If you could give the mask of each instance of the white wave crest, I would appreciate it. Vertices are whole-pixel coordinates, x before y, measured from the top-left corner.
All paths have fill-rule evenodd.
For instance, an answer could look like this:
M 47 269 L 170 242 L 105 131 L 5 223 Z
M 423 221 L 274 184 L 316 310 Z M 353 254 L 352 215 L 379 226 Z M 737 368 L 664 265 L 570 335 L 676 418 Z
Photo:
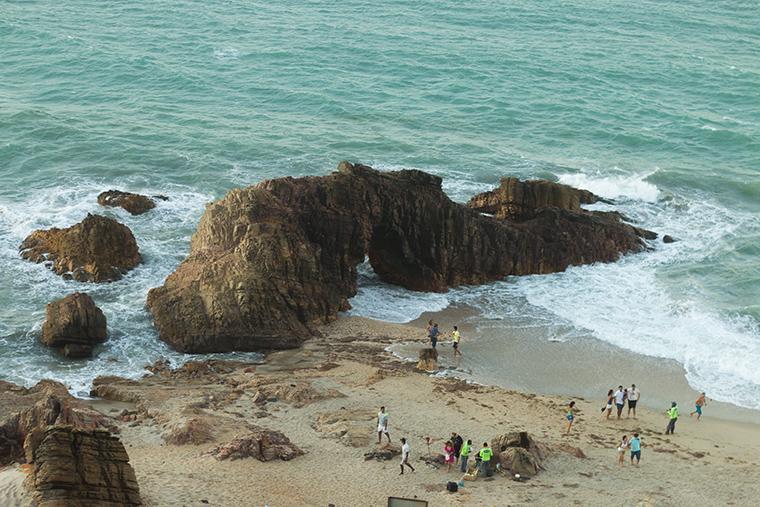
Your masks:
M 660 192 L 655 185 L 646 181 L 654 172 L 646 174 L 616 175 L 611 176 L 595 175 L 590 175 L 583 173 L 563 174 L 559 175 L 559 182 L 568 185 L 578 188 L 588 190 L 604 198 L 613 199 L 625 198 L 650 202 L 656 202 L 660 196 Z

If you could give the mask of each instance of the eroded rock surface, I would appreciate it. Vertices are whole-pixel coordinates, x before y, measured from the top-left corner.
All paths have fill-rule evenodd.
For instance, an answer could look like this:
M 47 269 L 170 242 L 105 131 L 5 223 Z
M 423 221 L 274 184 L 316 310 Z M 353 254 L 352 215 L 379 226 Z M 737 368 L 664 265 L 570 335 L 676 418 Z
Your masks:
M 106 317 L 88 294 L 77 292 L 69 295 L 62 299 L 48 304 L 46 308 L 46 318 L 42 327 L 41 339 L 42 343 L 49 347 L 60 348 L 66 357 L 90 357 L 94 346 L 105 341 L 107 337 Z
M 103 216 L 89 214 L 83 221 L 65 229 L 54 228 L 47 230 L 38 230 L 29 235 L 19 247 L 22 258 L 39 263 L 43 263 L 57 274 L 83 282 L 106 282 L 120 279 L 126 272 L 139 264 L 141 259 L 136 241 L 130 229 L 114 220 Z
M 546 452 L 542 445 L 537 442 L 526 432 L 515 432 L 497 436 L 491 442 L 491 446 L 494 451 L 496 460 L 501 464 L 502 469 L 510 471 L 513 474 L 520 474 L 520 476 L 529 478 L 535 476 L 542 469 L 542 463 L 546 457 Z
M 553 190 L 521 201 L 520 216 L 531 216 L 521 221 L 499 219 L 450 201 L 441 188 L 441 178 L 415 170 L 380 172 L 366 166 L 342 162 L 335 173 L 321 177 L 285 178 L 265 181 L 249 188 L 233 190 L 224 198 L 208 207 L 192 240 L 189 256 L 161 287 L 151 290 L 147 300 L 161 338 L 179 351 L 195 353 L 237 350 L 294 348 L 314 332 L 315 325 L 334 320 L 339 312 L 349 308 L 348 298 L 356 294 L 357 266 L 368 256 L 374 270 L 384 281 L 419 291 L 443 291 L 460 284 L 478 284 L 513 275 L 557 272 L 575 264 L 616 260 L 621 254 L 646 248 L 636 229 L 608 216 L 575 210 L 575 203 L 592 198 L 579 190 L 570 196 Z M 547 204 L 530 215 L 525 208 Z
M 249 434 L 234 438 L 231 442 L 214 448 L 209 454 L 219 460 L 229 459 L 233 460 L 251 457 L 263 462 L 279 459 L 285 461 L 290 460 L 298 456 L 303 455 L 303 451 L 296 446 L 282 433 L 278 431 L 257 428 Z
M 82 506 L 102 507 L 137 506 L 142 505 L 136 477 L 125 448 L 118 438 L 103 430 L 86 430 L 63 426 L 53 426 L 46 430 L 38 446 L 33 450 L 34 466 L 30 481 L 33 486 L 33 493 L 38 507 L 59 507 Z
M 137 215 L 142 214 L 156 207 L 155 201 L 150 197 L 138 194 L 116 190 L 108 190 L 98 195 L 97 199 L 99 205 L 107 207 L 121 207 L 133 215 Z

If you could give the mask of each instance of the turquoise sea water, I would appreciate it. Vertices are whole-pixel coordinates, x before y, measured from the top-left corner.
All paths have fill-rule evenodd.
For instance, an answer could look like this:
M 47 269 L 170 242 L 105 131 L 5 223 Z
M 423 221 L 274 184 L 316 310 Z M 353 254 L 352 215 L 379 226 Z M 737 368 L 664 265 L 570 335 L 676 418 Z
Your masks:
M 284 175 L 326 174 L 342 159 L 359 160 L 383 168 L 415 167 L 442 175 L 451 197 L 461 201 L 496 184 L 501 175 L 551 178 L 615 198 L 626 215 L 652 229 L 678 237 L 681 241 L 611 265 L 579 267 L 562 274 L 524 278 L 442 295 L 420 295 L 367 283 L 355 301 L 355 313 L 404 321 L 425 309 L 462 301 L 476 306 L 492 320 L 521 308 L 627 349 L 681 361 L 693 386 L 718 399 L 760 409 L 760 115 L 760 9 L 756 2 L 448 1 L 330 2 L 326 1 L 220 2 L 141 0 L 125 3 L 71 0 L 2 2 L 0 17 L 0 378 L 29 383 L 48 375 L 62 379 L 81 392 L 99 372 L 138 375 L 143 364 L 165 354 L 182 361 L 158 341 L 143 303 L 149 288 L 159 285 L 187 253 L 189 237 L 206 204 L 234 187 Z M 119 283 L 97 286 L 68 282 L 18 257 L 17 246 L 32 229 L 72 225 L 90 211 L 114 216 L 134 229 L 146 262 Z M 36 343 L 46 303 L 74 290 L 88 290 L 108 315 L 111 339 L 92 362 L 65 362 Z M 169 195 L 171 200 L 141 218 L 97 207 L 95 195 L 108 188 Z

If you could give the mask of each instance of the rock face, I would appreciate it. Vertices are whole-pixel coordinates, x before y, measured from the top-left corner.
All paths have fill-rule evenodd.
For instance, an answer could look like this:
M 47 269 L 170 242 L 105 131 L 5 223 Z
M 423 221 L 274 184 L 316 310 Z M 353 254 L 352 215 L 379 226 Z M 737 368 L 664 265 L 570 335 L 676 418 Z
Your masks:
M 115 190 L 108 190 L 98 195 L 97 199 L 99 205 L 107 207 L 121 207 L 133 215 L 137 215 L 142 214 L 156 207 L 155 201 L 149 197 L 143 195 Z
M 60 348 L 66 357 L 91 357 L 93 346 L 105 341 L 107 336 L 105 316 L 88 294 L 77 292 L 69 295 L 62 299 L 48 304 L 46 308 L 46 318 L 42 328 L 41 342 L 47 346 Z
M 640 251 L 646 247 L 634 228 L 608 216 L 549 206 L 537 209 L 530 219 L 517 221 L 484 216 L 474 203 L 471 208 L 452 202 L 441 189 L 441 178 L 418 171 L 380 172 L 366 166 L 342 162 L 335 173 L 322 177 L 286 178 L 265 181 L 254 186 L 233 191 L 207 209 L 192 240 L 189 256 L 161 287 L 151 290 L 147 300 L 161 338 L 179 351 L 196 353 L 237 350 L 294 348 L 314 332 L 315 325 L 329 322 L 349 306 L 348 299 L 356 293 L 357 266 L 368 256 L 374 271 L 385 281 L 418 291 L 443 291 L 460 284 L 479 284 L 508 276 L 557 272 L 575 264 L 615 260 L 623 253 Z M 573 198 L 549 189 L 539 197 L 521 200 L 520 216 L 529 216 L 526 206 L 557 203 L 569 206 L 592 197 L 576 190 Z
M 36 504 L 40 507 L 88 506 L 138 506 L 142 505 L 136 477 L 123 444 L 117 438 L 102 430 L 88 430 L 76 429 L 69 426 L 53 426 L 46 430 L 41 441 L 34 451 L 34 467 L 30 480 L 33 485 Z
M 130 229 L 112 219 L 97 215 L 89 214 L 83 221 L 65 229 L 54 228 L 47 230 L 38 230 L 29 235 L 20 246 L 21 256 L 25 259 L 39 263 L 44 263 L 56 273 L 75 280 L 85 282 L 106 282 L 120 279 L 124 273 L 139 264 L 141 259 L 136 241 Z
M 542 469 L 542 463 L 546 456 L 546 452 L 541 445 L 534 440 L 527 432 L 516 432 L 499 436 L 491 440 L 491 446 L 494 451 L 496 459 L 501 465 L 502 469 L 510 471 L 513 474 L 520 474 L 520 476 L 529 478 L 534 476 Z
M 70 425 L 81 428 L 112 428 L 106 418 L 83 404 L 68 394 L 67 389 L 61 384 L 53 381 L 43 380 L 33 387 L 28 389 L 6 382 L 0 381 L 0 467 L 15 461 L 32 461 L 32 453 L 48 426 L 57 424 Z

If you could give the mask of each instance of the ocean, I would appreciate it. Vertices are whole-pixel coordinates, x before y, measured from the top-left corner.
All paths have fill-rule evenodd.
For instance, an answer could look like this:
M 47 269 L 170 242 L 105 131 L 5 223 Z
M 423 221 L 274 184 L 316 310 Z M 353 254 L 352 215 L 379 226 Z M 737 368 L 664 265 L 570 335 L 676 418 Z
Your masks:
M 231 189 L 274 177 L 327 174 L 344 158 L 384 169 L 416 168 L 443 176 L 445 189 L 457 202 L 495 186 L 502 175 L 549 179 L 588 189 L 616 201 L 616 207 L 642 226 L 679 239 L 669 246 L 655 241 L 652 252 L 624 257 L 619 263 L 576 267 L 559 274 L 513 278 L 484 286 L 457 288 L 446 294 L 418 294 L 382 284 L 365 268 L 351 314 L 402 322 L 451 305 L 470 305 L 480 312 L 476 326 L 503 329 L 506 336 L 517 322 L 541 328 L 535 339 L 570 342 L 584 336 L 653 357 L 673 359 L 684 366 L 689 384 L 712 398 L 760 410 L 760 148 L 760 9 L 755 1 L 522 1 L 241 1 L 128 1 L 3 1 L 0 14 L 0 378 L 29 385 L 46 376 L 66 382 L 74 392 L 86 395 L 90 381 L 99 374 L 139 376 L 144 365 L 164 356 L 176 364 L 188 359 L 160 343 L 144 305 L 148 289 L 159 285 L 188 253 L 189 239 L 206 205 Z M 90 211 L 114 217 L 133 229 L 146 262 L 117 283 L 98 285 L 67 281 L 18 256 L 18 245 L 33 229 L 76 224 Z M 66 361 L 37 343 L 46 303 L 76 290 L 89 292 L 108 316 L 110 338 L 92 361 Z M 155 210 L 138 217 L 96 205 L 97 193 L 112 188 L 170 197 Z M 255 353 L 231 356 L 257 360 Z

